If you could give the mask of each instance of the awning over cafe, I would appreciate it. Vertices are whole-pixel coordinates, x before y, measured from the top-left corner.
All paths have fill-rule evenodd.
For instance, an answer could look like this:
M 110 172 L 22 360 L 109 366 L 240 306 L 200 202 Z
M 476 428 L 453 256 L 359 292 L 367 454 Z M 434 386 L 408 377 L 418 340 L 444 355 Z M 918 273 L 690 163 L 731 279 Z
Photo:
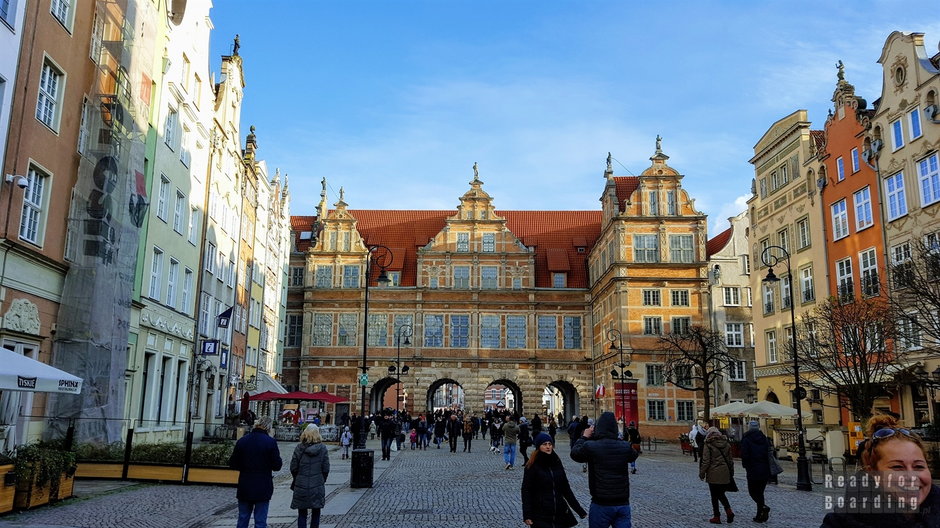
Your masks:
M 0 391 L 7 390 L 16 391 L 79 394 L 81 391 L 83 379 L 36 360 L 6 349 L 0 349 Z

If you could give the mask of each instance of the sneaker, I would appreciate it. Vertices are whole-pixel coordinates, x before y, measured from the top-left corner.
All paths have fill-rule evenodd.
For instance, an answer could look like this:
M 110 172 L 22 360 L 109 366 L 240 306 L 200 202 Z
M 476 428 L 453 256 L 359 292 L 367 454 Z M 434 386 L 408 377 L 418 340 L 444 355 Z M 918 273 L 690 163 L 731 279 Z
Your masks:
M 512 466 L 508 464 L 507 464 L 504 469 L 507 470 L 511 469 Z

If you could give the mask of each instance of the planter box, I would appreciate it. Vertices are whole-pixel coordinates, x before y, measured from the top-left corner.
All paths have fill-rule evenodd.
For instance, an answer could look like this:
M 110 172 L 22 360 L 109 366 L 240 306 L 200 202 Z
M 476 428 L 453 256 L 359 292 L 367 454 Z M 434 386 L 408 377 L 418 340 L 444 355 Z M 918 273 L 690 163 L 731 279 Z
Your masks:
M 49 484 L 40 487 L 36 483 L 37 476 L 35 475 L 28 481 L 17 481 L 15 494 L 14 505 L 17 509 L 29 509 L 46 504 L 50 501 L 50 493 Z
M 183 476 L 183 465 L 168 465 L 135 463 L 131 463 L 128 467 L 128 479 L 144 480 L 165 481 L 182 482 Z
M 53 501 L 61 500 L 70 498 L 74 496 L 74 476 L 69 476 L 63 475 L 60 477 L 58 489 L 51 499 Z
M 190 467 L 188 471 L 187 483 L 211 484 L 232 485 L 237 485 L 238 481 L 239 471 L 227 468 L 209 467 Z
M 75 476 L 78 478 L 121 478 L 123 473 L 123 462 L 79 462 Z
M 7 474 L 13 476 L 14 469 L 14 465 L 0 465 L 0 513 L 4 513 L 12 511 L 13 507 L 16 487 L 15 486 L 15 481 L 8 485 L 6 482 Z

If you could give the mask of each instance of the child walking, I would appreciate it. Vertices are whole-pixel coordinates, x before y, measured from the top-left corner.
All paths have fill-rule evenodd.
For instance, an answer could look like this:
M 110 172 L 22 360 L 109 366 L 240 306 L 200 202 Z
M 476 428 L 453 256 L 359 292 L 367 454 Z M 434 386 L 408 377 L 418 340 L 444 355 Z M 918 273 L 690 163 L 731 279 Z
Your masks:
M 340 441 L 342 452 L 342 459 L 350 459 L 349 451 L 352 440 L 352 435 L 348 426 L 344 426 L 344 431 L 341 435 Z

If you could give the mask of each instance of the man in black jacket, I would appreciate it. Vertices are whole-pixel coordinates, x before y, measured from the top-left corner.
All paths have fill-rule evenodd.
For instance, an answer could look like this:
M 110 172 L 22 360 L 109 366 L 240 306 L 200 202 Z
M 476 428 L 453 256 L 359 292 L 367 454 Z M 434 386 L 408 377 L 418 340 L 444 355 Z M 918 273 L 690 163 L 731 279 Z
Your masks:
M 268 434 L 273 421 L 268 417 L 263 417 L 254 424 L 254 429 L 237 442 L 229 461 L 230 467 L 239 471 L 237 492 L 238 510 L 237 528 L 247 528 L 253 512 L 256 526 L 266 526 L 269 505 L 274 489 L 272 472 L 281 470 L 282 462 L 276 440 Z
M 629 473 L 628 464 L 636 460 L 638 455 L 628 442 L 618 438 L 618 428 L 614 414 L 606 411 L 600 416 L 595 426 L 585 429 L 572 448 L 570 455 L 574 461 L 588 464 L 589 472 L 589 487 L 592 500 L 590 508 L 589 521 L 589 528 L 629 528 L 631 524 L 631 511 L 629 501 Z
M 391 445 L 397 436 L 399 429 L 397 422 L 390 414 L 385 414 L 382 418 L 382 420 L 379 425 L 379 429 L 381 442 L 382 460 L 390 460 Z

